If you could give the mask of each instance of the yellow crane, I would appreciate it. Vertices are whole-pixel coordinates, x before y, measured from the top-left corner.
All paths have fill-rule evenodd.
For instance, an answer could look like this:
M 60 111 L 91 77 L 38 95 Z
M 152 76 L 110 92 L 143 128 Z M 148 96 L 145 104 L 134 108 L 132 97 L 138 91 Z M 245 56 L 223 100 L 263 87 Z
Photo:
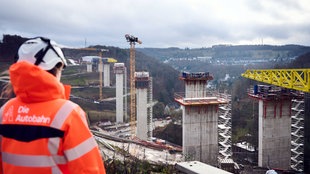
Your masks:
M 109 49 L 104 49 L 92 48 L 89 47 L 85 48 L 75 48 L 73 49 L 83 50 L 98 51 L 99 53 L 98 57 L 99 56 L 100 57 L 99 60 L 99 68 L 100 66 L 99 71 L 99 100 L 102 101 L 103 99 L 102 89 L 103 85 L 103 78 L 102 74 L 103 70 L 102 53 L 105 52 L 109 51 L 107 50 Z M 111 60 L 109 61 L 115 61 L 110 58 Z
M 134 126 L 136 114 L 136 107 L 135 109 L 136 104 L 136 100 L 135 81 L 135 76 L 134 78 L 135 70 L 135 45 L 136 43 L 141 44 L 143 43 L 138 39 L 138 38 L 128 34 L 126 34 L 125 37 L 128 43 L 129 41 L 130 45 L 130 97 L 130 117 L 131 133 L 133 137 L 135 134 L 135 130 Z
M 242 74 L 243 77 L 273 85 L 286 88 L 304 92 L 309 95 L 310 91 L 310 69 L 253 69 L 247 70 Z M 294 170 L 303 170 L 302 168 L 306 168 L 306 165 L 302 165 L 299 169 L 299 165 L 304 162 L 306 154 L 304 154 L 307 150 L 308 145 L 306 140 L 310 138 L 303 132 L 307 130 L 300 127 L 300 119 L 304 120 L 302 124 L 307 125 L 309 121 L 308 122 L 306 118 L 308 113 L 306 113 L 307 109 L 309 100 L 305 98 L 303 106 L 304 114 L 297 117 L 300 113 L 302 109 L 295 108 L 296 113 L 297 114 L 291 117 L 292 129 L 295 131 L 291 131 L 291 136 L 292 148 L 296 149 L 292 153 L 291 157 L 292 161 L 298 161 L 292 163 L 291 166 Z M 266 106 L 264 106 L 264 115 L 266 115 Z M 276 107 L 274 111 L 276 117 Z M 304 142 L 301 147 L 300 142 Z M 298 106 L 302 102 L 298 102 Z M 301 157 L 303 160 L 298 159 Z M 280 115 L 282 113 L 280 109 Z
M 273 85 L 296 90 L 305 92 L 309 93 L 310 91 L 310 69 L 250 69 L 245 71 L 242 75 L 243 77 Z

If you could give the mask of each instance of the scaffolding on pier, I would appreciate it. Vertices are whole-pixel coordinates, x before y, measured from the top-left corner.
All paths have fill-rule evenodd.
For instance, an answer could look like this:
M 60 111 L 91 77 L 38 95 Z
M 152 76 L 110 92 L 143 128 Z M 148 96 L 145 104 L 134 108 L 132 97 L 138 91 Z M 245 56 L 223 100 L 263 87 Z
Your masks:
M 218 131 L 219 137 L 218 142 L 219 140 L 219 157 L 218 155 L 219 164 L 232 158 L 232 144 L 231 137 L 232 133 L 231 124 L 231 95 L 225 94 L 223 97 L 223 93 L 221 97 L 226 99 L 227 103 L 225 104 L 220 104 L 219 107 L 218 127 Z
M 303 158 L 304 154 L 304 100 L 302 99 L 293 99 L 292 102 L 292 107 L 291 111 L 292 113 L 291 122 L 292 120 L 291 129 L 291 168 L 297 171 L 302 172 L 304 168 Z

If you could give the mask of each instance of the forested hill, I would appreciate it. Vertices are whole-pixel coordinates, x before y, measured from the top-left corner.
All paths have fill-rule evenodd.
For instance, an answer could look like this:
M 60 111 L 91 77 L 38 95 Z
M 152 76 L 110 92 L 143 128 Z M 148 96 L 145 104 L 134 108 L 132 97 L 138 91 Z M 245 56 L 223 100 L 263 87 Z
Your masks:
M 20 45 L 28 39 L 20 36 L 14 35 L 3 35 L 3 38 L 1 42 L 0 43 L 0 62 L 3 63 L 10 63 L 10 64 L 14 61 L 14 57 Z
M 148 55 L 156 58 L 162 61 L 166 60 L 170 58 L 182 58 L 205 57 L 211 57 L 215 59 L 228 58 L 247 58 L 257 59 L 266 58 L 275 59 L 291 57 L 297 57 L 306 53 L 310 51 L 310 46 L 292 45 L 275 46 L 271 45 L 235 45 L 237 46 L 229 45 L 217 45 L 209 48 L 192 48 L 194 49 L 187 48 L 183 49 L 174 47 L 168 48 L 138 48 L 137 50 L 142 52 Z
M 292 45 L 276 46 L 272 45 L 216 45 L 209 48 L 201 47 L 203 48 L 192 48 L 194 49 L 187 48 L 183 49 L 175 47 L 165 48 L 136 48 L 137 51 L 145 54 L 153 58 L 159 59 L 161 61 L 170 58 L 204 57 L 221 58 L 265 58 L 276 59 L 284 57 L 297 57 L 302 55 L 310 51 L 310 46 Z M 0 62 L 11 62 L 19 46 L 27 39 L 17 35 L 3 35 L 3 39 L 0 42 Z M 110 47 L 111 50 L 115 50 L 113 52 L 117 54 L 115 47 Z M 69 53 L 70 57 L 72 55 L 71 52 Z M 74 50 L 72 54 L 76 53 Z M 123 52 L 119 54 L 124 54 Z
M 294 61 L 290 64 L 285 67 L 282 68 L 310 68 L 310 52 L 307 53 L 300 56 Z

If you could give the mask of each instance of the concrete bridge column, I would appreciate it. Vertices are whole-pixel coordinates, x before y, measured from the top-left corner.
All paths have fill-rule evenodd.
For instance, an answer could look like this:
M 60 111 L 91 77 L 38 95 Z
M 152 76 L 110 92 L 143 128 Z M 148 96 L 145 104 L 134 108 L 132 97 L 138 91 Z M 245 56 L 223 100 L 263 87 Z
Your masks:
M 266 100 L 259 100 L 259 124 L 258 155 L 258 166 L 263 167 L 286 169 L 290 169 L 291 147 L 291 101 L 289 100 L 274 101 L 272 100 L 264 101 Z

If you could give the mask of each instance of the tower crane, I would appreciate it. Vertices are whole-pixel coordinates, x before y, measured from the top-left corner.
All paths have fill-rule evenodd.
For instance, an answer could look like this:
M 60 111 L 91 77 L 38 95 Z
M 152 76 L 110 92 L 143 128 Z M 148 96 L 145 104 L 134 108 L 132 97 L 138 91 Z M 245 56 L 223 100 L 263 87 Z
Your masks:
M 262 82 L 285 88 L 292 89 L 305 92 L 310 93 L 310 69 L 250 69 L 245 71 L 242 75 L 243 77 Z
M 99 55 L 99 68 L 100 66 L 99 71 L 99 100 L 102 101 L 103 99 L 102 89 L 103 85 L 103 78 L 102 74 L 103 70 L 102 53 L 105 52 L 110 51 L 107 49 L 92 48 L 88 47 L 89 48 L 75 48 L 79 50 L 84 50 L 97 51 L 99 52 L 98 57 Z
M 135 79 L 134 75 L 135 71 L 135 45 L 136 43 L 141 44 L 143 43 L 136 37 L 128 34 L 126 34 L 125 37 L 128 43 L 129 41 L 130 45 L 130 97 L 130 117 L 131 133 L 133 137 L 135 135 L 135 131 L 134 126 L 136 114 L 136 110 L 135 105 L 136 107 L 136 102 Z

